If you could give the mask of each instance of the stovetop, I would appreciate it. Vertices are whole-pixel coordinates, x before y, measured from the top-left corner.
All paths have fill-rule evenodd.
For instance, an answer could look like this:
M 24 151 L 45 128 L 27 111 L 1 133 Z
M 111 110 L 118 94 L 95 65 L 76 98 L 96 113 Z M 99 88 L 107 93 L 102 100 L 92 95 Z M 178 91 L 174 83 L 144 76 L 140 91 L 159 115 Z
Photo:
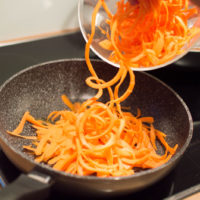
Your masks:
M 176 63 L 164 68 L 154 71 L 148 72 L 162 80 L 177 92 L 181 96 L 188 106 L 191 112 L 194 122 L 194 132 L 192 140 L 189 147 L 176 167 L 171 173 L 160 181 L 143 191 L 116 198 L 114 199 L 122 199 L 126 200 L 135 199 L 139 199 L 143 200 L 148 199 L 163 199 L 186 189 L 200 183 L 200 67 L 198 63 L 200 63 L 199 53 L 190 53 Z M 68 58 L 84 58 L 84 47 L 85 43 L 80 32 L 77 32 L 69 35 L 46 39 L 4 47 L 0 48 L 0 85 L 9 77 L 22 69 L 32 65 L 52 60 Z M 21 173 L 6 157 L 0 148 L 0 174 L 2 181 L 0 178 L 0 185 L 8 184 L 15 180 Z M 56 191 L 52 191 L 50 199 L 62 199 L 63 197 L 61 193 L 58 194 Z M 92 58 L 97 58 L 94 54 L 90 54 Z

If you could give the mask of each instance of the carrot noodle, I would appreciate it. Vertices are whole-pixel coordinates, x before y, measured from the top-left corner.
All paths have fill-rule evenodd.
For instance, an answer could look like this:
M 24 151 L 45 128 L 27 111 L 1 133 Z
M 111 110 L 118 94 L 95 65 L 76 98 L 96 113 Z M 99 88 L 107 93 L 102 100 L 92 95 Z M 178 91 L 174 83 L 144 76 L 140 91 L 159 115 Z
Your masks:
M 37 157 L 34 159 L 38 162 L 43 162 L 48 164 L 55 169 L 64 171 L 71 174 L 86 175 L 95 174 L 98 176 L 121 176 L 134 174 L 134 167 L 145 169 L 146 168 L 155 168 L 167 162 L 175 152 L 178 146 L 177 144 L 173 148 L 169 146 L 165 139 L 165 134 L 157 130 L 153 126 L 154 119 L 151 117 L 137 117 L 128 112 L 122 112 L 123 117 L 119 116 L 119 112 L 113 107 L 111 108 L 103 103 L 96 101 L 90 105 L 91 106 L 80 112 L 81 104 L 78 104 L 79 109 L 73 110 L 54 111 L 49 114 L 46 121 L 41 121 L 35 120 L 28 111 L 23 116 L 20 125 L 12 132 L 8 132 L 16 136 L 21 136 L 18 130 L 22 131 L 24 125 L 24 121 L 30 122 L 36 131 L 36 135 L 31 145 L 22 147 Z M 156 152 L 157 148 L 156 143 L 157 139 L 165 148 L 165 155 L 158 155 Z M 61 96 L 67 106 L 71 107 L 72 103 L 66 100 L 65 102 L 66 96 Z M 74 103 L 73 109 L 77 103 Z
M 143 67 L 151 67 L 162 64 L 169 61 L 178 55 L 182 53 L 185 47 L 193 37 L 200 33 L 200 29 L 195 25 L 192 27 L 188 27 L 188 20 L 198 14 L 198 10 L 197 7 L 188 6 L 190 0 L 138 0 L 138 4 L 131 5 L 128 1 L 122 0 L 117 1 L 117 10 L 115 14 L 111 15 L 107 7 L 103 4 L 104 9 L 108 16 L 107 22 L 110 28 L 110 32 L 106 31 L 101 28 L 101 32 L 106 35 L 106 38 L 98 43 L 102 48 L 111 51 L 109 60 L 118 63 L 123 60 L 124 64 L 130 67 L 138 68 Z
M 175 153 L 178 147 L 177 143 L 173 148 L 168 144 L 166 140 L 167 135 L 153 127 L 154 117 L 142 116 L 140 108 L 135 116 L 129 111 L 131 107 L 121 107 L 121 102 L 127 99 L 134 89 L 135 83 L 135 77 L 133 72 L 130 67 L 130 61 L 124 61 L 124 54 L 121 53 L 121 49 L 117 45 L 115 33 L 120 30 L 117 30 L 123 16 L 119 17 L 112 16 L 103 0 L 99 0 L 93 12 L 92 17 L 91 33 L 85 48 L 85 57 L 88 68 L 92 75 L 85 80 L 88 86 L 97 90 L 97 94 L 93 97 L 81 103 L 79 102 L 72 103 L 65 94 L 60 97 L 67 107 L 63 110 L 50 112 L 46 120 L 37 120 L 27 111 L 23 116 L 18 126 L 12 132 L 8 131 L 10 135 L 32 140 L 31 145 L 24 145 L 23 148 L 35 157 L 35 161 L 41 163 L 46 163 L 56 170 L 60 170 L 68 173 L 80 175 L 95 175 L 99 177 L 120 176 L 127 176 L 135 173 L 136 168 L 145 169 L 158 167 L 167 162 Z M 95 23 L 97 14 L 102 5 L 108 14 L 109 19 L 114 21 L 110 23 L 112 26 L 111 41 L 106 41 L 104 45 L 111 44 L 115 52 L 113 56 L 119 58 L 120 68 L 114 77 L 110 80 L 106 82 L 98 77 L 89 58 L 90 48 L 95 32 Z M 156 32 L 159 42 L 153 44 L 156 50 L 148 49 L 150 54 L 154 55 L 157 53 L 161 54 L 162 49 L 159 45 L 165 46 L 163 43 L 163 32 L 157 30 Z M 144 13 L 155 12 L 154 7 L 161 5 L 152 0 L 146 4 L 142 1 L 141 6 L 145 9 L 139 14 L 143 17 Z M 22 135 L 24 126 L 26 122 L 30 123 L 35 130 L 35 136 L 26 136 Z M 124 93 L 119 97 L 119 90 L 126 76 L 129 76 L 129 83 Z M 103 89 L 107 89 L 110 97 L 106 103 L 99 102 L 99 98 L 103 95 Z M 147 57 L 143 50 L 140 55 L 130 58 L 136 60 Z M 174 48 L 174 41 L 169 37 L 169 54 Z M 158 142 L 162 146 L 164 153 L 158 154 Z M 153 7 L 151 12 L 145 10 L 148 6 Z M 132 13 L 132 10 L 128 7 L 127 13 Z M 122 12 L 123 7 L 119 6 L 120 11 L 117 15 Z M 124 1 L 119 1 L 118 4 L 124 5 Z M 178 17 L 177 22 L 183 23 Z M 165 13 L 169 12 L 164 9 Z M 161 23 L 165 24 L 166 20 Z M 156 57 L 151 59 L 156 60 Z M 153 3 L 148 5 L 151 1 Z

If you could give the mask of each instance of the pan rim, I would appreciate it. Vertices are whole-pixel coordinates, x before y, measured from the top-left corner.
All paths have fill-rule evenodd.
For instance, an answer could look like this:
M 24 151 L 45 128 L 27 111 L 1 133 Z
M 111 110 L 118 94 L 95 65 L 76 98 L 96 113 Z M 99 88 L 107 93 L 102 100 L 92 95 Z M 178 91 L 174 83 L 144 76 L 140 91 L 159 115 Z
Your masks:
M 193 120 L 190 111 L 188 107 L 182 98 L 169 86 L 165 83 L 159 79 L 150 74 L 146 73 L 148 72 L 135 71 L 135 73 L 139 73 L 149 77 L 153 79 L 170 91 L 179 101 L 187 113 L 189 125 L 189 131 L 188 136 L 185 143 L 183 145 L 179 152 L 174 155 L 168 162 L 156 168 L 150 169 L 146 169 L 148 170 L 138 172 L 132 175 L 116 177 L 106 177 L 86 176 L 76 175 L 68 173 L 61 171 L 55 170 L 51 167 L 46 164 L 37 163 L 37 162 L 31 159 L 28 159 L 23 152 L 16 149 L 13 146 L 9 145 L 9 143 L 6 138 L 2 137 L 2 135 L 0 132 L 0 138 L 10 149 L 16 153 L 21 157 L 35 166 L 47 170 L 49 173 L 52 172 L 56 175 L 61 175 L 67 178 L 82 180 L 99 181 L 105 182 L 106 181 L 117 181 L 133 179 L 140 177 L 145 176 L 149 174 L 153 174 L 164 169 L 165 167 L 169 166 L 177 161 L 182 156 L 189 145 L 192 138 L 193 132 Z M 20 75 L 26 72 L 46 65 L 58 63 L 70 62 L 72 61 L 85 62 L 85 58 L 71 58 L 69 59 L 59 59 L 45 62 L 26 67 L 26 68 L 21 70 L 13 75 L 4 82 L 0 87 L 0 93 L 6 85 L 11 81 Z M 105 63 L 104 61 L 97 59 L 91 59 L 92 62 L 98 62 Z

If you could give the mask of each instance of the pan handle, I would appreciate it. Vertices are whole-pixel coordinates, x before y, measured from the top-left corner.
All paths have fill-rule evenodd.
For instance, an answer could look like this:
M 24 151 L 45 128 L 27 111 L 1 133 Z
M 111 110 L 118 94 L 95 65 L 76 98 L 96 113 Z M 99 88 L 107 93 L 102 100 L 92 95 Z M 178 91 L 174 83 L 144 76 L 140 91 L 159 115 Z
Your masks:
M 39 200 L 46 199 L 49 195 L 50 191 L 52 184 L 53 186 L 53 180 L 52 182 L 51 177 L 42 173 L 36 172 L 32 172 L 26 175 L 22 173 L 17 179 L 7 186 L 1 190 L 0 191 L 0 199 L 3 200 L 30 200 L 41 199 Z

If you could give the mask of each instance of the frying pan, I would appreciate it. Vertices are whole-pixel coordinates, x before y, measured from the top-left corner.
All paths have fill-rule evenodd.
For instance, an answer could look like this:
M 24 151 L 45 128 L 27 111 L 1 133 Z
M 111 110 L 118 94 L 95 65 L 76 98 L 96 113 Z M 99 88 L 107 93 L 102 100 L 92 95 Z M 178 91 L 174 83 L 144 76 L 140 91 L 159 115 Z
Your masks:
M 47 196 L 51 186 L 63 192 L 81 195 L 88 195 L 92 196 L 105 195 L 115 195 L 138 191 L 156 182 L 169 173 L 177 163 L 185 151 L 191 140 L 193 127 L 191 115 L 185 103 L 175 92 L 162 82 L 147 73 L 141 72 L 135 72 L 136 80 L 136 85 L 134 90 L 130 97 L 122 104 L 125 106 L 131 106 L 131 112 L 135 114 L 138 107 L 144 116 L 153 116 L 155 119 L 155 127 L 163 131 L 167 134 L 167 142 L 172 146 L 177 143 L 179 146 L 176 153 L 169 162 L 157 168 L 140 171 L 131 176 L 119 177 L 100 178 L 93 176 L 84 176 L 73 175 L 52 169 L 51 167 L 44 164 L 37 164 L 32 156 L 23 151 L 22 146 L 30 143 L 30 141 L 6 134 L 6 130 L 12 130 L 16 127 L 25 111 L 29 110 L 32 115 L 36 118 L 46 118 L 49 113 L 54 110 L 66 109 L 60 98 L 62 94 L 66 94 L 72 101 L 83 101 L 95 95 L 97 91 L 88 87 L 85 83 L 85 79 L 90 75 L 84 59 L 72 59 L 70 60 L 59 60 L 33 66 L 21 71 L 6 81 L 0 88 L 0 144 L 7 157 L 20 169 L 24 172 L 14 183 L 8 186 L 0 192 L 0 199 L 33 199 L 39 195 L 40 199 Z M 98 60 L 91 60 L 98 75 L 106 81 L 110 80 L 116 73 L 118 69 Z M 35 132 L 27 123 L 24 130 L 24 135 L 31 135 Z M 128 85 L 129 78 L 126 78 L 119 93 L 123 93 Z M 108 95 L 106 92 L 100 101 L 106 102 Z M 162 146 L 158 142 L 158 147 L 159 154 L 163 152 Z

